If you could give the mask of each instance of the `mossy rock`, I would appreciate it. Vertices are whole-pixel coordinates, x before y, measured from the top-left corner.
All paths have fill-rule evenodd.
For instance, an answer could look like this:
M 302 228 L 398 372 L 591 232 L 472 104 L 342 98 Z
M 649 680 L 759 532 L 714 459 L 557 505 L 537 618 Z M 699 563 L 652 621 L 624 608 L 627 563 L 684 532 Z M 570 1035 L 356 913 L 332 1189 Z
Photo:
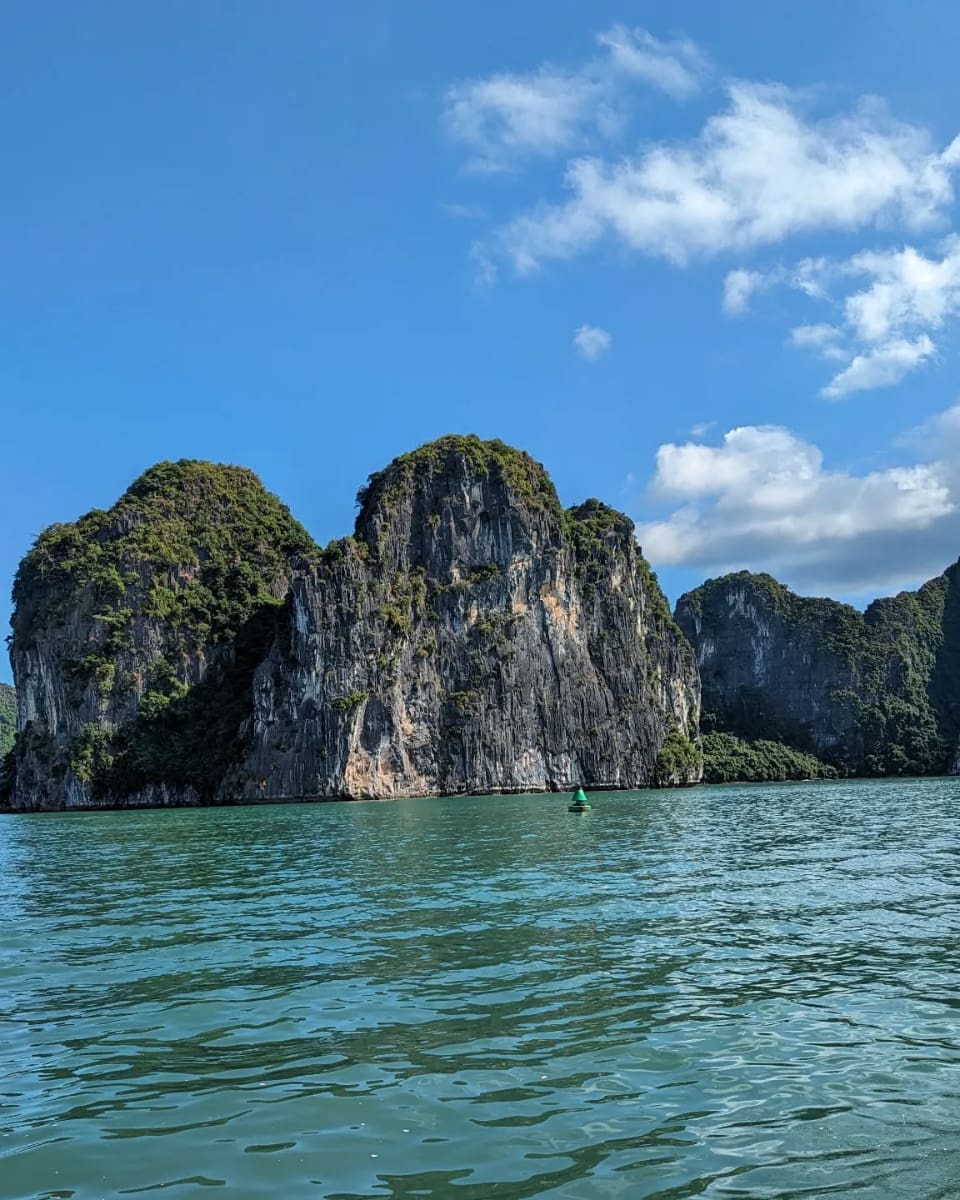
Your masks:
M 78 609 L 87 593 L 98 610 L 97 619 L 116 627 L 128 626 L 136 616 L 158 616 L 181 629 L 195 646 L 229 641 L 256 606 L 282 598 L 291 558 L 319 553 L 312 539 L 279 499 L 266 491 L 257 476 L 249 469 L 194 460 L 160 463 L 142 474 L 110 510 L 94 510 L 73 523 L 53 525 L 42 533 L 20 565 L 14 587 L 17 638 L 29 643 L 53 623 Z M 182 577 L 177 584 L 170 583 L 171 573 Z
M 396 508 L 403 493 L 411 488 L 417 478 L 431 479 L 445 478 L 465 469 L 475 476 L 492 476 L 502 482 L 517 501 L 532 510 L 546 512 L 561 520 L 562 510 L 555 489 L 544 467 L 525 452 L 512 448 L 499 439 L 485 440 L 471 435 L 447 435 L 396 458 L 384 469 L 370 475 L 367 483 L 356 494 L 360 510 L 357 520 L 357 537 L 363 537 L 377 513 L 390 515 Z
M 314 542 L 281 501 L 248 469 L 194 460 L 160 463 L 138 478 L 111 509 L 92 511 L 73 523 L 56 525 L 43 532 L 19 567 L 15 583 L 14 648 L 57 639 L 57 630 L 79 619 L 85 652 L 61 665 L 78 702 L 91 693 L 120 702 L 140 696 L 136 718 L 117 730 L 86 725 L 71 754 L 72 770 L 91 790 L 132 790 L 146 783 L 182 780 L 206 787 L 226 762 L 241 752 L 236 737 L 249 703 L 249 676 L 268 642 L 287 593 L 292 560 L 320 557 Z M 188 687 L 188 664 L 215 659 L 217 647 L 224 647 L 219 672 L 201 687 Z M 124 657 L 140 652 L 135 671 L 122 669 Z M 151 646 L 152 659 L 142 661 L 144 644 Z M 145 640 L 144 629 L 152 624 L 157 634 Z

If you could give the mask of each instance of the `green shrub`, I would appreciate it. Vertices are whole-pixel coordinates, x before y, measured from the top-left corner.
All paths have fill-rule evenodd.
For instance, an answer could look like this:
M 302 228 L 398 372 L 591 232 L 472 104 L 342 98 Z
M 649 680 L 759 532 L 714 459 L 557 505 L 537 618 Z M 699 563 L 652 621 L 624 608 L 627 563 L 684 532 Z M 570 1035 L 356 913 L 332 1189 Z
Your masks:
M 390 515 L 397 510 L 403 497 L 411 494 L 416 477 L 436 478 L 451 472 L 459 461 L 464 461 L 474 474 L 496 477 L 506 486 L 516 499 L 532 510 L 552 514 L 559 522 L 563 513 L 554 487 L 542 465 L 524 452 L 515 449 L 498 439 L 486 441 L 472 435 L 447 435 L 396 458 L 383 470 L 372 474 L 356 495 L 360 511 L 357 520 L 357 537 L 367 534 L 375 513 Z M 427 521 L 434 527 L 431 517 L 435 514 L 428 514 Z
M 672 730 L 668 734 L 658 755 L 654 769 L 654 785 L 661 787 L 681 785 L 699 780 L 702 763 L 701 754 L 697 746 L 678 730 Z
M 85 724 L 71 745 L 70 754 L 70 767 L 78 779 L 85 783 L 94 783 L 103 779 L 112 766 L 113 760 L 110 745 L 110 734 L 93 724 Z
M 0 683 L 0 764 L 12 748 L 14 743 L 16 726 L 16 702 L 14 689 L 6 684 Z
M 478 714 L 480 702 L 480 696 L 476 690 L 467 690 L 463 691 L 456 691 L 449 694 L 449 702 L 459 717 L 464 719 Z
M 773 782 L 808 779 L 834 778 L 838 775 L 836 769 L 811 755 L 779 742 L 763 739 L 748 742 L 728 733 L 713 732 L 702 735 L 701 742 L 704 770 L 704 783 L 746 782 Z
M 156 616 L 179 626 L 193 646 L 230 641 L 253 610 L 265 603 L 277 603 L 291 556 L 318 554 L 312 539 L 277 498 L 266 491 L 254 473 L 246 469 L 192 460 L 159 463 L 141 476 L 109 511 L 94 510 L 74 523 L 51 526 L 40 535 L 18 570 L 13 593 L 16 606 L 15 636 L 28 642 L 65 615 L 82 607 L 89 588 L 98 606 L 97 619 L 111 630 L 99 653 L 105 658 L 115 656 L 119 643 L 136 616 Z

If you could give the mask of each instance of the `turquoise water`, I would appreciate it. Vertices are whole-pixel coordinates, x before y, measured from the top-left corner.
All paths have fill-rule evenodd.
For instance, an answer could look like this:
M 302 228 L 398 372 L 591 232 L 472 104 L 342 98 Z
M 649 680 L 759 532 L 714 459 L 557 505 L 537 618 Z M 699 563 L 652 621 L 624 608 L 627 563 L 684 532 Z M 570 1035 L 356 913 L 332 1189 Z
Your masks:
M 96 1198 L 135 1195 L 315 1198 L 406 1197 L 463 1200 L 725 1197 L 960 1197 L 960 779 L 598 794 L 591 814 L 568 815 L 566 795 L 8 818 L 0 822 L 0 1197 Z

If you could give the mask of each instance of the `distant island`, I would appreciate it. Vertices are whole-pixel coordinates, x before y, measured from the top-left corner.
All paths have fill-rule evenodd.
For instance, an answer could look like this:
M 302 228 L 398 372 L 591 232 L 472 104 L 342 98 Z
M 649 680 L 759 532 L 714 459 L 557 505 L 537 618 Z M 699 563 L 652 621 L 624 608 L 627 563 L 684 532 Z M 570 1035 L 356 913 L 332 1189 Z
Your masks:
M 11 751 L 14 744 L 16 724 L 16 707 L 15 692 L 13 688 L 6 684 L 0 683 L 0 762 L 2 762 Z
M 918 590 L 874 601 L 864 612 L 831 600 L 799 597 L 769 576 L 741 572 L 708 582 L 679 600 L 675 617 L 696 652 L 702 688 L 701 727 L 714 778 L 720 778 L 722 746 L 729 744 L 715 735 L 731 733 L 750 742 L 765 738 L 814 755 L 829 769 L 846 776 L 928 775 L 957 772 L 960 737 L 960 595 L 957 564 Z
M 0 803 L 11 811 L 530 791 L 689 785 L 697 782 L 945 772 L 955 767 L 960 720 L 952 667 L 957 658 L 956 567 L 916 592 L 877 602 L 864 614 L 833 601 L 799 598 L 768 576 L 743 573 L 708 582 L 680 599 L 673 614 L 638 546 L 630 519 L 595 499 L 565 510 L 541 464 L 501 442 L 449 435 L 398 458 L 360 489 L 355 532 L 322 548 L 247 469 L 188 460 L 151 467 L 113 506 L 43 532 L 16 574 L 11 651 L 18 704 L 17 743 L 5 757 Z M 0 684 L 0 740 L 9 724 L 10 692 Z

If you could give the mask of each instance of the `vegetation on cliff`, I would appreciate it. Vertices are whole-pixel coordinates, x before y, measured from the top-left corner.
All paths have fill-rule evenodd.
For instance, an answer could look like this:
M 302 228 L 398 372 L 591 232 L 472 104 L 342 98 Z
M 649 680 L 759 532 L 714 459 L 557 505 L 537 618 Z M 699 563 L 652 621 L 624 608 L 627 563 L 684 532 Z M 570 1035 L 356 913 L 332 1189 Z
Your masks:
M 0 772 L 2 772 L 3 760 L 13 747 L 16 725 L 16 703 L 14 689 L 6 684 L 0 682 Z
M 700 742 L 703 759 L 703 781 L 708 783 L 751 782 L 770 782 L 837 777 L 836 769 L 813 756 L 779 742 L 763 739 L 747 742 L 728 733 L 712 732 L 703 735 Z
M 267 601 L 240 626 L 228 657 L 192 688 L 168 677 L 164 686 L 151 690 L 141 699 L 136 718 L 123 726 L 107 745 L 99 760 L 100 770 L 93 775 L 93 784 L 119 798 L 160 783 L 174 789 L 188 788 L 209 803 L 228 770 L 239 762 L 249 745 L 253 671 L 262 660 L 277 629 L 282 608 Z
M 554 486 L 544 466 L 527 454 L 497 439 L 484 440 L 472 435 L 446 435 L 394 459 L 386 468 L 370 475 L 367 483 L 358 492 L 357 538 L 362 537 L 376 511 L 394 512 L 402 495 L 418 480 L 424 483 L 465 467 L 468 474 L 495 477 L 503 483 L 516 502 L 534 512 L 541 512 L 555 518 L 560 532 L 573 549 L 578 571 L 588 583 L 596 583 L 610 569 L 610 554 L 634 547 L 634 522 L 627 516 L 593 497 L 567 510 L 562 509 Z M 644 580 L 657 603 L 657 617 L 673 627 L 672 616 L 653 571 L 641 557 Z M 325 556 L 340 558 L 345 538 L 325 550 Z
M 263 603 L 276 603 L 292 556 L 312 553 L 315 544 L 281 501 L 265 490 L 256 475 L 248 469 L 193 460 L 159 463 L 140 476 L 110 510 L 93 510 L 74 523 L 53 525 L 42 533 L 20 565 L 14 585 L 17 636 L 26 640 L 73 612 L 90 596 L 103 607 L 99 620 L 111 627 L 112 640 L 119 642 L 136 617 L 156 617 L 178 632 L 185 648 L 230 641 L 247 617 Z
M 664 736 L 674 728 L 659 762 L 665 779 L 688 783 L 699 771 L 699 759 L 687 736 L 694 736 L 699 694 L 691 652 L 673 622 L 655 577 L 638 552 L 630 519 L 594 499 L 565 512 L 543 467 L 525 453 L 473 436 L 447 436 L 398 458 L 361 488 L 355 534 L 320 549 L 249 471 L 194 462 L 166 463 L 149 470 L 112 508 L 45 531 L 22 565 L 16 581 L 13 658 L 33 720 L 19 742 L 13 802 L 21 807 L 175 803 L 291 795 L 373 795 L 549 786 L 585 769 L 593 780 L 636 786 L 650 782 Z
M 797 596 L 770 576 L 743 572 L 708 582 L 679 601 L 676 622 L 623 514 L 593 498 L 564 511 L 542 465 L 501 442 L 451 434 L 396 459 L 359 491 L 356 532 L 322 550 L 249 470 L 189 460 L 157 464 L 137 480 L 113 507 L 44 531 L 19 568 L 15 584 L 13 659 L 33 719 L 14 748 L 16 777 L 40 806 L 50 797 L 123 803 L 126 796 L 208 800 L 222 795 L 225 779 L 265 788 L 275 753 L 279 784 L 295 777 L 307 792 L 339 787 L 363 795 L 438 779 L 455 790 L 467 786 L 483 762 L 485 787 L 495 788 L 508 760 L 524 785 L 538 770 L 547 785 L 572 744 L 598 780 L 615 764 L 620 778 L 668 785 L 692 781 L 779 780 L 850 774 L 925 774 L 945 770 L 955 757 L 960 733 L 960 600 L 956 567 L 917 591 L 874 602 L 864 613 L 832 601 Z M 12 694 L 0 684 L 0 758 L 11 740 Z M 698 680 L 681 627 L 701 656 L 705 712 L 697 742 Z M 259 740 L 254 752 L 253 672 L 257 671 Z M 305 752 L 311 764 L 300 782 L 290 763 Z M 542 762 L 529 753 L 543 742 Z
M 468 475 L 492 477 L 504 484 L 513 501 L 533 513 L 541 513 L 555 521 L 558 535 L 572 550 L 577 571 L 589 594 L 612 570 L 614 556 L 636 550 L 633 521 L 627 515 L 594 498 L 565 510 L 561 506 L 554 486 L 543 465 L 524 452 L 515 449 L 498 439 L 484 440 L 472 435 L 446 435 L 394 459 L 386 468 L 370 475 L 367 483 L 357 493 L 358 514 L 355 536 L 330 543 L 321 556 L 325 565 L 342 563 L 345 555 L 359 548 L 365 551 L 372 521 L 376 514 L 395 514 L 404 495 L 409 495 L 416 480 L 423 487 L 447 477 L 459 477 L 464 470 Z M 637 560 L 657 627 L 678 634 L 669 605 L 649 564 L 638 553 Z M 431 511 L 425 520 L 436 530 L 441 514 Z M 465 589 L 471 580 L 460 580 L 456 586 Z M 488 573 L 499 570 L 497 564 L 487 564 Z M 472 582 L 476 582 L 482 569 L 476 569 Z
M 827 598 L 799 596 L 768 574 L 740 571 L 709 580 L 681 598 L 678 604 L 701 616 L 708 610 L 711 602 L 738 590 L 745 590 L 765 611 L 779 618 L 791 634 L 809 633 L 815 636 L 819 646 L 846 662 L 857 662 L 871 642 L 863 613 L 850 605 Z
M 445 435 L 397 457 L 384 469 L 370 475 L 367 482 L 356 494 L 360 511 L 357 520 L 357 534 L 362 535 L 376 511 L 390 512 L 395 510 L 403 494 L 409 491 L 416 479 L 427 485 L 436 477 L 459 471 L 461 462 L 472 475 L 492 475 L 502 481 L 516 500 L 531 510 L 549 513 L 561 520 L 562 510 L 555 488 L 544 467 L 525 452 L 517 450 L 498 439 L 487 440 L 471 435 Z
M 653 779 L 656 786 L 662 787 L 679 786 L 699 782 L 703 761 L 701 751 L 694 743 L 678 730 L 670 730 L 658 755 L 655 766 Z
M 864 613 L 832 600 L 798 596 L 769 576 L 741 572 L 710 581 L 680 599 L 676 611 L 690 640 L 710 644 L 725 637 L 721 662 L 702 665 L 704 731 L 729 732 L 750 743 L 767 738 L 819 756 L 845 774 L 887 775 L 930 774 L 945 770 L 955 749 L 958 731 L 957 708 L 949 680 L 957 673 L 946 664 L 953 652 L 944 643 L 945 607 L 954 585 L 954 569 L 917 590 L 873 602 Z M 749 679 L 749 666 L 736 676 L 743 663 L 754 662 L 758 650 L 750 640 L 759 637 L 770 640 L 771 663 L 763 680 Z M 755 617 L 743 617 L 739 643 L 735 634 L 731 597 L 743 597 Z M 793 690 L 805 702 L 787 706 L 783 699 Z
M 14 659 L 41 644 L 54 656 L 72 706 L 85 718 L 67 751 L 65 765 L 95 793 L 123 794 L 147 783 L 187 782 L 202 791 L 227 759 L 238 756 L 237 734 L 249 705 L 249 677 L 271 633 L 273 618 L 287 594 L 291 559 L 316 552 L 313 540 L 248 469 L 191 460 L 161 463 L 144 473 L 110 510 L 94 510 L 74 523 L 56 525 L 43 532 L 19 567 L 14 588 Z
M 393 460 L 386 468 L 371 475 L 356 497 L 359 509 L 354 536 L 331 543 L 320 557 L 325 566 L 338 566 L 351 552 L 369 553 L 377 540 L 376 524 L 394 519 L 404 501 L 411 502 L 415 488 L 432 496 L 435 507 L 425 514 L 426 525 L 436 533 L 443 518 L 436 497 L 448 509 L 464 478 L 489 479 L 503 486 L 512 506 L 545 519 L 559 547 L 564 545 L 571 551 L 577 574 L 588 601 L 626 558 L 631 555 L 640 574 L 648 604 L 652 638 L 664 635 L 680 641 L 685 654 L 687 649 L 656 576 L 636 546 L 633 520 L 594 497 L 564 511 L 546 469 L 529 455 L 497 439 L 484 440 L 472 435 L 445 435 Z M 435 601 L 446 590 L 466 592 L 502 571 L 498 563 L 487 563 L 450 583 L 428 580 L 428 590 Z M 410 614 L 402 589 L 392 585 L 381 607 L 398 631 L 409 626 Z M 380 581 L 381 592 L 389 581 Z
M 914 591 L 875 601 L 865 612 L 864 689 L 857 702 L 859 722 L 864 736 L 864 772 L 873 775 L 920 775 L 945 771 L 954 748 L 957 730 L 938 689 L 937 668 L 944 651 L 944 621 L 946 598 L 953 585 L 951 571 Z

